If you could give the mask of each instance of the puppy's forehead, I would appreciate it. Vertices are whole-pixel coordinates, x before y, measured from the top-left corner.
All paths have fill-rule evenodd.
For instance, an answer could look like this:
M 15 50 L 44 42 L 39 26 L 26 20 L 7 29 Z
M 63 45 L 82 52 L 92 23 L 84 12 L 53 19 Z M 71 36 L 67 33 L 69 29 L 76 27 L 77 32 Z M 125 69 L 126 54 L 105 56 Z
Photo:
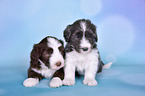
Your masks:
M 59 42 L 60 41 L 54 38 L 47 38 L 47 43 L 48 41 L 47 46 L 53 48 L 57 48 L 63 45 Z
M 87 25 L 85 21 L 81 21 L 80 24 L 80 26 L 83 32 L 85 32 L 87 28 Z

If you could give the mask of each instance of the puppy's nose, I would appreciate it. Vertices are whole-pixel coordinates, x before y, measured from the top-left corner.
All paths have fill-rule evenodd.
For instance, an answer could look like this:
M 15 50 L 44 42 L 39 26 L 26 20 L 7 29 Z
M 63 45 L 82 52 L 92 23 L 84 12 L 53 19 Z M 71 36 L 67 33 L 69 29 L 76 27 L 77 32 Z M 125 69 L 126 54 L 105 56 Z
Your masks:
M 88 51 L 88 48 L 86 47 L 81 49 L 84 51 Z
M 56 65 L 58 68 L 61 64 L 61 62 L 57 62 Z

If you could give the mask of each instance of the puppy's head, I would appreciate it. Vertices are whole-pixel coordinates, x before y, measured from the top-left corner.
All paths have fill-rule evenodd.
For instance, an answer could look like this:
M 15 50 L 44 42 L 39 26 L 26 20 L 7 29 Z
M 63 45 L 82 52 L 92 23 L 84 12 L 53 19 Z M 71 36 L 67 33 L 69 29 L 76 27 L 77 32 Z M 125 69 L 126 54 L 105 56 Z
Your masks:
M 37 65 L 41 66 L 40 62 L 41 60 L 46 67 L 47 65 L 47 67 L 52 69 L 57 70 L 64 66 L 64 50 L 63 41 L 56 39 L 58 38 L 47 36 L 49 37 L 44 38 L 40 43 L 34 45 L 34 47 L 31 53 L 31 64 L 34 66 L 39 66 Z
M 64 31 L 64 35 L 65 41 L 71 45 L 77 52 L 82 53 L 87 53 L 91 52 L 92 49 L 96 47 L 96 43 L 98 40 L 96 32 L 96 26 L 93 24 L 92 24 L 90 20 L 80 19 L 82 20 L 79 20 L 75 21 L 72 25 L 68 25 L 66 29 Z

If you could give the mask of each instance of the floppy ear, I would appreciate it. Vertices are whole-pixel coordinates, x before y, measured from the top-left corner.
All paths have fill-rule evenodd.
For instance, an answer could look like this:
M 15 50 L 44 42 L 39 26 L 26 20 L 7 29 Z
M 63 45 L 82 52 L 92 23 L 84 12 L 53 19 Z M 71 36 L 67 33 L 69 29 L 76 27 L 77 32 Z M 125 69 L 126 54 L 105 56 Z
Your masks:
M 59 40 L 62 45 L 59 50 L 60 50 L 62 55 L 63 55 L 63 58 L 65 58 L 65 54 L 64 50 L 65 52 L 64 48 L 64 44 L 63 40 Z
M 95 36 L 94 37 L 96 38 L 94 38 L 96 42 L 98 41 L 97 32 L 95 29 Z
M 97 43 L 98 40 L 96 28 L 97 30 L 97 28 L 93 23 L 91 27 L 93 28 L 91 28 L 94 33 L 94 38 Z
M 92 28 L 93 33 L 94 31 L 93 37 L 97 43 L 98 40 L 97 33 L 96 29 L 98 28 L 88 19 L 87 20 L 87 25 L 88 23 L 91 30 Z
M 60 42 L 63 46 L 64 44 L 63 40 L 59 39 Z
M 68 25 L 66 29 L 64 30 L 64 34 L 63 34 L 66 42 L 69 42 L 71 34 L 71 25 Z
M 43 50 L 41 46 L 39 44 L 35 44 L 33 47 L 33 50 L 31 52 L 31 57 L 30 55 L 31 61 L 30 62 L 32 66 L 38 66 L 39 64 L 38 65 L 38 60 L 41 55 Z

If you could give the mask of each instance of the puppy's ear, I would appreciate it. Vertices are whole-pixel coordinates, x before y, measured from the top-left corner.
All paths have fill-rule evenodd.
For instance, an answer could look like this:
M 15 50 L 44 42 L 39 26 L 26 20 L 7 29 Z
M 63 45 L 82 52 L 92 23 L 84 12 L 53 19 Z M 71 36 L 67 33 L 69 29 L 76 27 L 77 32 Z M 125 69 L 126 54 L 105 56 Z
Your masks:
M 95 32 L 95 34 L 94 38 L 96 42 L 98 41 L 97 32 Z
M 43 49 L 39 44 L 35 44 L 33 47 L 33 50 L 31 52 L 31 57 L 30 55 L 31 61 L 30 62 L 32 66 L 38 66 L 38 60 L 42 53 Z
M 93 28 L 91 28 L 94 33 L 94 38 L 96 42 L 98 41 L 97 32 L 97 28 L 94 24 L 90 24 L 93 25 L 91 27 Z
M 59 40 L 62 45 L 64 45 L 63 39 L 62 41 L 61 39 Z
M 65 53 L 64 44 L 63 40 L 58 40 L 60 41 L 62 45 L 59 50 L 60 50 L 63 57 L 64 59 L 65 57 Z
M 94 31 L 93 37 L 97 43 L 98 40 L 97 33 L 96 29 L 97 31 L 97 27 L 88 19 L 86 20 L 87 24 L 89 24 L 90 29 L 92 29 L 93 33 Z
M 64 30 L 64 34 L 63 34 L 66 42 L 69 42 L 71 34 L 71 25 L 68 25 L 66 29 Z

